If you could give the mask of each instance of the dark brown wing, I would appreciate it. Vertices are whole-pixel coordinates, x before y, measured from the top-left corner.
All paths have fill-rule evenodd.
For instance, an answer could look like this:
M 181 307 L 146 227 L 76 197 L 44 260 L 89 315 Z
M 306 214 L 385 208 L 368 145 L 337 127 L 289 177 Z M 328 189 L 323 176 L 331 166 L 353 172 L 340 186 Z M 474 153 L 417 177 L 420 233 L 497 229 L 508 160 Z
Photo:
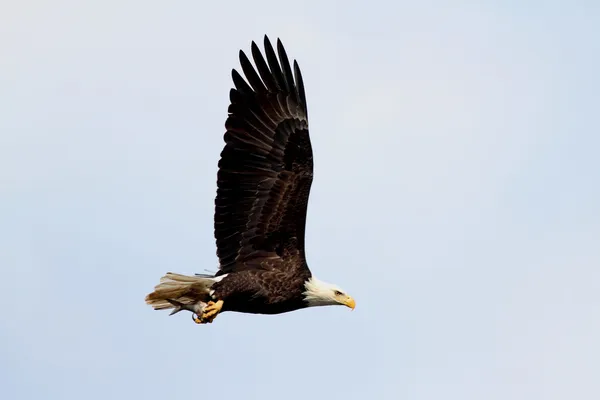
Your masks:
M 230 93 L 229 117 L 226 122 L 225 144 L 219 164 L 217 196 L 215 202 L 215 235 L 220 266 L 219 274 L 251 268 L 302 268 L 306 268 L 304 245 L 305 225 L 308 200 L 313 173 L 313 158 L 308 129 L 307 109 L 303 82 L 298 64 L 294 61 L 293 72 L 281 41 L 277 41 L 278 58 L 267 36 L 264 40 L 266 61 L 253 41 L 251 49 L 256 71 L 244 52 L 240 51 L 241 66 L 248 83 L 233 69 L 232 74 L 235 87 Z

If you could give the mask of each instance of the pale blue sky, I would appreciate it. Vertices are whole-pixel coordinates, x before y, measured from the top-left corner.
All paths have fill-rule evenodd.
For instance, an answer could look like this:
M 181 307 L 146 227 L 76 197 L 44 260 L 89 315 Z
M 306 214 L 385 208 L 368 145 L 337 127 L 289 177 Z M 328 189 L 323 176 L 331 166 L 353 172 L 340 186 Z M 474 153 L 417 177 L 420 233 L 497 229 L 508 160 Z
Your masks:
M 308 1 L 289 3 L 278 1 L 117 1 L 89 2 L 56 0 L 2 3 L 0 10 L 0 257 L 2 317 L 0 321 L 0 398 L 5 399 L 437 399 L 600 399 L 600 112 L 600 6 L 590 2 L 458 2 Z M 315 159 L 315 177 L 309 208 L 307 240 L 309 263 L 316 276 L 337 283 L 356 297 L 357 309 L 322 308 L 275 316 L 223 314 L 210 326 L 195 326 L 189 314 L 168 317 L 145 306 L 143 299 L 166 270 L 189 273 L 217 268 L 212 225 L 217 161 L 221 150 L 232 67 L 238 67 L 237 51 L 266 34 L 283 39 L 290 57 L 298 59 L 305 78 Z

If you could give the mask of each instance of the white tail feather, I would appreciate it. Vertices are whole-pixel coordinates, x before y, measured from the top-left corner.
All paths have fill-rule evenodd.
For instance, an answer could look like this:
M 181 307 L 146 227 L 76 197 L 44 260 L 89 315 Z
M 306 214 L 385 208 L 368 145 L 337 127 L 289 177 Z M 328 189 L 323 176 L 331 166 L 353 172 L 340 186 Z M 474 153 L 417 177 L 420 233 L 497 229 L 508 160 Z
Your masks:
M 190 276 L 179 274 L 169 272 L 160 279 L 160 283 L 156 286 L 154 291 L 146 296 L 145 301 L 155 309 L 159 310 L 175 308 L 171 315 L 182 310 L 188 310 L 198 314 L 205 307 L 207 302 L 211 300 L 210 290 L 213 284 L 219 281 L 227 275 L 216 277 L 205 275 L 200 275 Z

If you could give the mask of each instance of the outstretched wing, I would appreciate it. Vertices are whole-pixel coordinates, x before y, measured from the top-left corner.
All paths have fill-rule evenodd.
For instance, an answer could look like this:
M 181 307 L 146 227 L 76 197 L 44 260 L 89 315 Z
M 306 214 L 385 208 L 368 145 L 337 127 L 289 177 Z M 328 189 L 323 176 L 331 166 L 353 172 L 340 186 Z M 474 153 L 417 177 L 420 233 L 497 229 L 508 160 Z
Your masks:
M 277 41 L 278 58 L 267 36 L 264 40 L 266 61 L 254 41 L 251 48 L 256 70 L 244 52 L 240 51 L 241 66 L 248 83 L 233 69 L 232 75 L 235 88 L 230 91 L 229 117 L 226 122 L 225 144 L 219 164 L 217 196 L 215 202 L 215 235 L 220 266 L 219 274 L 259 267 L 272 268 L 306 268 L 304 245 L 305 226 L 307 206 L 313 173 L 313 158 L 308 129 L 307 109 L 303 82 L 298 64 L 294 61 L 293 72 L 281 40 Z

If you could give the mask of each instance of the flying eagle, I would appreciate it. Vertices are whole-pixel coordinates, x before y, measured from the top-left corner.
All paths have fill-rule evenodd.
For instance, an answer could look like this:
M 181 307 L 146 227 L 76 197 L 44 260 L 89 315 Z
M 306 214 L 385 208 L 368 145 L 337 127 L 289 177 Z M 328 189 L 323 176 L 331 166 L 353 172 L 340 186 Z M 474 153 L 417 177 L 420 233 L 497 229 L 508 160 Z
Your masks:
M 292 69 L 281 41 L 277 41 L 277 56 L 267 36 L 264 41 L 266 60 L 257 45 L 252 41 L 251 50 L 256 69 L 242 50 L 239 54 L 241 66 L 247 81 L 233 68 L 232 75 L 234 86 L 230 91 L 230 102 L 224 138 L 225 144 L 218 166 L 214 224 L 219 270 L 215 275 L 197 274 L 192 277 L 168 272 L 145 300 L 155 309 L 173 309 L 171 315 L 183 310 L 192 311 L 195 323 L 211 323 L 220 312 L 229 311 L 258 314 L 278 314 L 313 306 L 342 305 L 355 309 L 355 300 L 338 287 L 316 279 L 308 267 L 305 255 L 305 228 L 308 199 L 313 176 L 313 157 L 308 127 L 307 108 L 304 85 L 298 63 L 294 61 Z

